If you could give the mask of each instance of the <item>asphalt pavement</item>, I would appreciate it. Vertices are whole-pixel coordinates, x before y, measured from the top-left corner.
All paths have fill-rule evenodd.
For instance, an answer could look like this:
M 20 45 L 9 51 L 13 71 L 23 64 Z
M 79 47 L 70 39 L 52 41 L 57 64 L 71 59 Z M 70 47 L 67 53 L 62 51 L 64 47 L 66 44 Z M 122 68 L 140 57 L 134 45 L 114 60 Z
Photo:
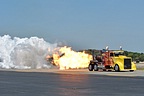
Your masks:
M 63 71 L 53 70 L 49 71 L 39 70 L 37 73 L 36 70 L 25 70 L 25 72 L 23 72 L 19 70 L 15 71 L 11 71 L 1 70 L 0 73 L 0 96 L 143 96 L 144 92 L 143 90 L 144 88 L 144 77 L 142 76 L 126 76 L 106 75 L 101 75 L 105 73 L 103 72 L 91 72 L 84 70 L 69 70 Z M 121 73 L 120 71 L 120 74 L 126 73 L 129 74 L 133 74 L 136 72 L 131 73 L 129 72 L 125 72 Z M 111 72 L 112 74 L 115 72 Z M 107 74 L 109 73 L 108 71 Z

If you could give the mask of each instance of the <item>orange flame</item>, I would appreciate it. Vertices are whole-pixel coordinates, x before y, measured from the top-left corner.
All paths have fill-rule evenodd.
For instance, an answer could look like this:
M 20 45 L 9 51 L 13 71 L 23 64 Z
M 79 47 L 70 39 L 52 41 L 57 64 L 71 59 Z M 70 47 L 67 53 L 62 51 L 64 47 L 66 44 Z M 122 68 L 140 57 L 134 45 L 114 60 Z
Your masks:
M 87 54 L 84 52 L 77 52 L 73 51 L 70 47 L 65 47 L 67 46 L 60 48 L 59 52 L 62 53 L 64 53 L 64 55 L 60 57 L 58 53 L 53 54 L 54 64 L 60 67 L 61 70 L 68 69 L 78 68 L 76 69 L 80 68 L 84 68 L 88 67 L 88 65 L 90 61 L 91 59 L 92 61 L 92 56 L 88 54 Z

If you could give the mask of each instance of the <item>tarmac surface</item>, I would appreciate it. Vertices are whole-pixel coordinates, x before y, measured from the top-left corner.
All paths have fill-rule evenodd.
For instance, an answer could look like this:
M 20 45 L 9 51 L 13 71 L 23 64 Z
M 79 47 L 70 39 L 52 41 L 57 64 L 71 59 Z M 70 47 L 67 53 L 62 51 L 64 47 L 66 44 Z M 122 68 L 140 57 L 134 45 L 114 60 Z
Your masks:
M 78 69 L 68 70 L 48 69 L 42 69 L 36 70 L 32 69 L 34 70 L 0 70 L 0 96 L 143 96 L 144 92 L 143 90 L 144 88 L 144 72 L 143 70 L 139 70 L 132 72 L 100 72 L 102 71 L 96 72 L 93 71 L 91 72 L 86 69 L 82 69 L 76 70 Z

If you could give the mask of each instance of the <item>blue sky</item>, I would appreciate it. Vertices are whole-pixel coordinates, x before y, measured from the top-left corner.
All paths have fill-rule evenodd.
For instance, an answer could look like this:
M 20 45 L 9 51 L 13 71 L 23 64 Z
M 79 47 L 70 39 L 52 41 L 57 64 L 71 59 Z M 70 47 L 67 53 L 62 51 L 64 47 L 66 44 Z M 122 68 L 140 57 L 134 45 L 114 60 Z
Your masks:
M 143 44 L 144 38 L 144 0 L 0 0 L 0 36 L 7 34 L 13 37 L 31 37 L 36 36 L 44 39 L 48 42 L 52 43 L 57 42 L 63 42 L 70 46 L 75 50 L 84 49 L 88 49 L 92 48 L 97 49 L 102 49 L 108 45 L 110 49 L 118 49 L 121 44 L 124 50 L 132 51 L 137 52 L 144 52 L 144 42 Z

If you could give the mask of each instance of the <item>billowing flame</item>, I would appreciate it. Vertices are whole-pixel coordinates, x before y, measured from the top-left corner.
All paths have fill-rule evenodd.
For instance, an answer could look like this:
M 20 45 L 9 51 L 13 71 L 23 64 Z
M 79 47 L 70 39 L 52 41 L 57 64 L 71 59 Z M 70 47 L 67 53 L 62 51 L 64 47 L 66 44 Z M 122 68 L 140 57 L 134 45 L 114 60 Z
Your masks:
M 76 68 L 76 69 L 80 68 L 84 68 L 88 67 L 88 65 L 90 61 L 92 58 L 92 56 L 88 54 L 87 54 L 84 52 L 77 52 L 73 51 L 70 47 L 65 47 L 67 46 L 60 48 L 59 51 L 60 53 L 56 52 L 58 53 L 53 54 L 53 63 L 57 66 L 59 66 L 61 70 L 67 69 L 71 69 Z M 62 56 L 58 55 L 60 54 L 61 52 Z

